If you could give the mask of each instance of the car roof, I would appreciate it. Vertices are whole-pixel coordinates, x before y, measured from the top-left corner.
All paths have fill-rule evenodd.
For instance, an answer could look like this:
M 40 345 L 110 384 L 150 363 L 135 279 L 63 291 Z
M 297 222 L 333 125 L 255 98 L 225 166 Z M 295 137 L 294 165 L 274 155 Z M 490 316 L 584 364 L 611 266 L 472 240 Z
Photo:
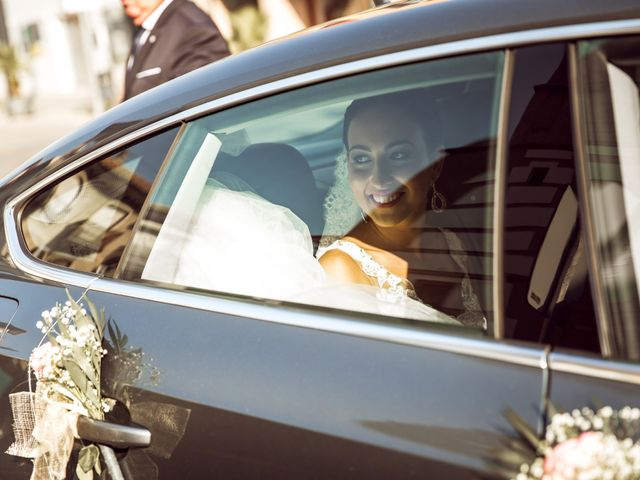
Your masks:
M 556 0 L 410 0 L 390 4 L 316 26 L 211 64 L 135 97 L 103 114 L 79 130 L 36 155 L 29 163 L 32 167 L 41 166 L 53 158 L 72 159 L 140 127 L 197 105 L 238 91 L 314 70 L 387 53 L 492 35 L 548 27 L 615 20 L 640 18 L 640 2 L 636 0 L 564 0 L 560 3 Z

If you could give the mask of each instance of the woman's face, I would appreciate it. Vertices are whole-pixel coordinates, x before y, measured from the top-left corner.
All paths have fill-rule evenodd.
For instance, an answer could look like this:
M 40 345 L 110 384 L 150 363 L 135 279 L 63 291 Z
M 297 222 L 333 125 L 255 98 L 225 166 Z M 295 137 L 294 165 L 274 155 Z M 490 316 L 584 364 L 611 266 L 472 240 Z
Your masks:
M 412 225 L 426 209 L 429 190 L 439 172 L 438 167 L 428 168 L 430 162 L 429 148 L 420 129 L 411 118 L 398 108 L 384 108 L 377 106 L 372 106 L 357 113 L 351 120 L 347 133 L 349 176 L 350 185 L 356 200 L 360 207 L 377 225 L 385 227 L 401 225 Z

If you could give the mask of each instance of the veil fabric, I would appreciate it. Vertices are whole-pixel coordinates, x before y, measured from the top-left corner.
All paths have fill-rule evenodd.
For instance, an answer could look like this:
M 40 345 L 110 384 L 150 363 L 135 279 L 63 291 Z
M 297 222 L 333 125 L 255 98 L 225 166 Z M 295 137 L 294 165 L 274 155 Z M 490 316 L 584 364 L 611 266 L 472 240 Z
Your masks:
M 454 319 L 418 301 L 408 298 L 400 299 L 382 295 L 379 287 L 335 282 L 328 278 L 313 252 L 313 244 L 307 225 L 286 207 L 271 203 L 253 192 L 247 184 L 237 177 L 230 175 L 207 180 L 184 230 L 163 229 L 162 237 L 154 246 L 154 264 L 146 264 L 143 278 L 190 287 L 316 305 L 323 307 L 441 323 L 458 324 Z
M 281 299 L 324 283 L 324 272 L 313 256 L 313 247 L 308 226 L 287 208 L 271 203 L 249 190 L 243 191 L 232 190 L 218 180 L 208 179 L 197 203 L 196 209 L 188 226 L 184 232 L 177 232 L 175 248 L 164 254 L 178 257 L 171 263 L 175 265 L 175 271 L 158 272 L 145 278 L 187 286 L 259 297 Z M 233 182 L 236 189 L 240 186 L 241 180 L 236 178 Z
M 350 186 L 348 180 L 348 167 L 346 151 L 343 150 L 336 158 L 336 164 L 334 172 L 334 183 L 328 192 L 323 205 L 325 216 L 325 225 L 320 245 L 321 249 L 327 247 L 335 241 L 343 237 L 361 221 L 361 211 L 355 200 Z

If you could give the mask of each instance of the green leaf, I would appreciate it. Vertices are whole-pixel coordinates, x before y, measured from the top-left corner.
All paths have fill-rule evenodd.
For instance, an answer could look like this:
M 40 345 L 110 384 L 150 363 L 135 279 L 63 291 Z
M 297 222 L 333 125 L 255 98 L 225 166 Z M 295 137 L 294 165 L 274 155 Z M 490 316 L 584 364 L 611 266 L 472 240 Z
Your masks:
M 86 297 L 86 303 L 94 323 L 98 331 L 99 338 L 102 338 L 104 334 L 105 323 L 106 325 L 105 319 L 104 308 L 98 311 L 94 303 Z
M 548 402 L 547 409 L 549 418 L 550 418 L 560 413 L 561 413 L 561 411 L 552 401 Z
M 538 437 L 534 429 L 526 421 L 510 408 L 508 408 L 504 413 L 504 415 L 509 422 L 520 435 L 533 447 L 538 450 L 542 442 Z
M 115 353 L 119 353 L 118 350 L 118 346 L 116 334 L 113 327 L 113 322 L 109 321 L 107 324 L 108 333 L 110 342 L 109 342 Z
M 72 354 L 72 358 L 67 358 L 66 362 L 72 362 L 78 366 L 89 382 L 95 384 L 99 382 L 99 375 L 100 371 L 99 367 L 96 368 L 92 358 L 88 357 L 85 353 L 82 348 L 74 346 L 70 347 Z M 63 365 L 67 366 L 63 361 Z
M 87 298 L 86 299 L 87 305 L 91 314 L 92 317 L 94 318 L 98 318 L 99 316 L 98 310 L 93 302 Z
M 84 472 L 78 465 L 76 468 L 76 475 L 78 479 L 79 480 L 93 480 L 93 470 L 92 470 L 88 472 Z
M 69 372 L 72 382 L 76 385 L 79 390 L 83 392 L 87 390 L 88 380 L 86 375 L 82 369 L 75 361 L 69 360 L 63 360 L 63 365 L 65 369 Z
M 95 444 L 91 444 L 83 447 L 79 452 L 77 467 L 76 471 L 80 470 L 86 474 L 92 472 L 96 464 L 99 464 L 99 457 L 100 453 L 98 448 Z
M 51 344 L 53 346 L 59 346 L 57 341 L 55 332 L 52 331 L 47 334 L 48 340 Z
M 104 328 L 106 324 L 105 312 L 104 308 L 101 308 L 98 317 L 94 317 L 95 321 L 99 334 L 100 338 L 102 338 L 104 334 Z
M 51 382 L 48 387 L 48 391 L 56 393 L 61 396 L 68 399 L 70 403 L 78 402 L 78 396 L 75 392 L 64 386 L 58 383 Z

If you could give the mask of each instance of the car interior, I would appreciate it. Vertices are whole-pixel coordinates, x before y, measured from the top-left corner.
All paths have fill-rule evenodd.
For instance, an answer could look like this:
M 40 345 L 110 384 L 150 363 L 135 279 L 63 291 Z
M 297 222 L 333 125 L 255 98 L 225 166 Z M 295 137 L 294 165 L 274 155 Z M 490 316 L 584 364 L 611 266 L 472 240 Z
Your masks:
M 342 117 L 347 106 L 354 98 L 390 92 L 395 81 L 385 72 L 364 95 L 354 79 L 349 79 L 336 89 L 321 85 L 313 98 L 303 90 L 286 93 L 286 103 L 274 96 L 258 105 L 244 105 L 189 123 L 172 150 L 165 141 L 170 157 L 157 189 L 141 209 L 141 221 L 116 237 L 128 239 L 132 228 L 137 228 L 131 246 L 119 245 L 116 257 L 123 257 L 119 265 L 108 270 L 123 279 L 143 279 L 215 290 L 226 286 L 202 278 L 196 284 L 175 281 L 180 258 L 160 251 L 173 250 L 190 235 L 190 229 L 198 220 L 195 214 L 211 180 L 224 183 L 233 176 L 233 188 L 249 191 L 272 204 L 293 212 L 311 236 L 311 256 L 322 242 L 325 218 L 324 201 L 335 180 L 336 160 L 342 150 Z M 506 219 L 506 336 L 513 338 L 540 341 L 560 340 L 564 345 L 596 350 L 598 342 L 581 240 L 568 108 L 568 92 L 563 65 L 546 84 L 537 87 L 510 139 Z M 493 159 L 496 132 L 495 79 L 486 68 L 480 72 L 424 79 L 424 71 L 408 76 L 411 88 L 421 87 L 436 100 L 440 113 L 445 161 L 437 186 L 447 200 L 447 208 L 441 214 L 429 210 L 425 235 L 440 231 L 449 231 L 460 241 L 448 250 L 426 252 L 432 256 L 454 254 L 463 259 L 465 271 L 436 269 L 424 264 L 412 268 L 415 287 L 431 293 L 424 301 L 453 316 L 459 313 L 459 299 L 450 293 L 467 273 L 489 323 L 493 314 L 492 297 Z M 92 217 L 61 227 L 65 235 L 56 235 L 42 251 L 42 259 L 66 266 L 71 266 L 58 258 L 61 252 L 78 253 L 55 242 L 78 237 L 67 233 L 90 226 L 105 238 L 115 236 L 113 227 L 96 224 Z M 23 226 L 27 234 L 31 232 L 47 199 L 43 198 L 32 204 Z M 239 227 L 226 227 L 214 236 L 209 231 L 202 248 L 211 251 L 223 237 Z M 253 240 L 256 252 L 268 233 L 255 231 Z M 260 296 L 261 290 L 242 292 L 240 284 L 235 292 Z M 124 192 L 141 182 L 127 181 Z M 105 269 L 101 260 L 99 267 L 85 266 L 87 270 Z

